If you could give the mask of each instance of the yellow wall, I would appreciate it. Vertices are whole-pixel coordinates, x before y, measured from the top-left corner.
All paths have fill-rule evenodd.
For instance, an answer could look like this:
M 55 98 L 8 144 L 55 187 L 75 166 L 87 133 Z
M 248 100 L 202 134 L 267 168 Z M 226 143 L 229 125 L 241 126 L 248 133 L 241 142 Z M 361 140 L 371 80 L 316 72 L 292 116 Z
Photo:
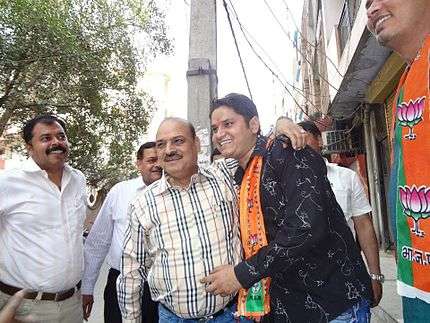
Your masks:
M 372 82 L 367 92 L 366 96 L 369 103 L 378 103 L 383 104 L 393 91 L 395 90 L 402 73 L 403 73 L 405 66 L 404 62 L 397 53 L 393 53 L 389 57 L 377 76 Z

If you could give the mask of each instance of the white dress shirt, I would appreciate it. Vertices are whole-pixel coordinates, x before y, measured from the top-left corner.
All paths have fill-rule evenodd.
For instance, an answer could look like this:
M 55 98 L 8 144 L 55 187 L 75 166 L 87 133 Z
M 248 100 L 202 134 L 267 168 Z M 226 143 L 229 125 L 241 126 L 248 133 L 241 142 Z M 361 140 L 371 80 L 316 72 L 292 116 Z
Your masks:
M 14 169 L 3 172 L 0 177 L 0 280 L 5 283 L 16 287 L 45 292 L 58 292 L 70 289 L 76 285 L 82 277 L 83 267 L 83 242 L 82 233 L 86 210 L 86 186 L 84 174 L 66 164 L 61 183 L 61 190 L 49 179 L 47 173 L 43 170 L 30 158 L 24 164 L 22 169 Z
M 356 172 L 352 170 L 327 161 L 325 159 L 327 168 L 327 176 L 338 203 L 342 208 L 348 224 L 355 236 L 354 225 L 352 219 L 352 217 L 366 214 L 372 211 L 372 209 L 368 201 L 368 199 L 360 179 Z
M 128 223 L 127 211 L 130 201 L 134 198 L 138 191 L 143 190 L 146 186 L 143 181 L 142 177 L 140 177 L 118 183 L 110 190 L 98 214 L 84 245 L 84 257 L 85 261 L 84 274 L 82 281 L 82 294 L 93 294 L 93 290 L 98 277 L 101 266 L 105 258 L 110 267 L 119 271 L 122 252 L 122 246 Z

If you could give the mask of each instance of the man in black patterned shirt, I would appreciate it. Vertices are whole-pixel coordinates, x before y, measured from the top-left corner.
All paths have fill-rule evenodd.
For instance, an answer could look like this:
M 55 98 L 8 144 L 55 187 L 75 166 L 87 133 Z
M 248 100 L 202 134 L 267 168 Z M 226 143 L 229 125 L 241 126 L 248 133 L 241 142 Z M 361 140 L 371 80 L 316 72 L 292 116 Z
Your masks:
M 215 101 L 211 110 L 211 121 L 213 133 L 213 141 L 223 156 L 237 159 L 240 166 L 235 176 L 238 186 L 254 158 L 262 158 L 262 164 L 259 194 L 268 244 L 259 249 L 257 253 L 235 266 L 227 265 L 217 268 L 202 281 L 208 284 L 207 290 L 215 294 L 227 295 L 236 292 L 240 287 L 249 288 L 265 277 L 271 277 L 270 294 L 271 312 L 263 318 L 269 322 L 349 322 L 368 322 L 370 318 L 369 306 L 372 296 L 370 278 L 348 227 L 341 209 L 336 201 L 326 176 L 326 167 L 321 157 L 309 147 L 296 151 L 290 147 L 284 148 L 282 141 L 277 139 L 268 147 L 266 138 L 259 135 L 260 129 L 257 110 L 253 102 L 245 96 L 233 93 Z

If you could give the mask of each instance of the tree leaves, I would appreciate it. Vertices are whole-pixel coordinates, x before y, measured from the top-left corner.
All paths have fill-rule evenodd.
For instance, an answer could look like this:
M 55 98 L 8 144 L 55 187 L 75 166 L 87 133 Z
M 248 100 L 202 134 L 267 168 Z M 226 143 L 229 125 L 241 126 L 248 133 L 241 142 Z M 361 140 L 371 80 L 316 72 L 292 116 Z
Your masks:
M 150 96 L 137 88 L 137 79 L 144 73 L 147 61 L 160 53 L 170 54 L 171 45 L 166 33 L 163 14 L 153 1 L 131 0 L 118 1 L 100 0 L 0 0 L 0 135 L 8 127 L 19 125 L 35 115 L 48 112 L 57 113 L 67 121 L 69 139 L 72 144 L 71 163 L 86 174 L 90 184 L 98 186 L 109 185 L 129 175 L 133 168 L 131 157 L 139 137 L 145 132 L 154 103 Z

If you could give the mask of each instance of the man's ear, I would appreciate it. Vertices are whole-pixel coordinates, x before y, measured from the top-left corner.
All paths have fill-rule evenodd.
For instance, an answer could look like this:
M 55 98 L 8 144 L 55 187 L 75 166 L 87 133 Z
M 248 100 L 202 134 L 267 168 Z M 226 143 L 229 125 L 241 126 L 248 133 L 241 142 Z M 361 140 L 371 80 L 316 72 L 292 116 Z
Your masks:
M 253 134 L 257 134 L 259 132 L 260 128 L 260 124 L 259 120 L 257 116 L 255 116 L 251 118 L 249 122 L 249 127 L 251 131 Z
M 26 144 L 26 149 L 29 156 L 31 157 L 32 155 L 33 148 L 31 144 L 27 143 Z
M 135 166 L 138 170 L 139 169 L 142 161 L 141 159 L 136 159 Z

